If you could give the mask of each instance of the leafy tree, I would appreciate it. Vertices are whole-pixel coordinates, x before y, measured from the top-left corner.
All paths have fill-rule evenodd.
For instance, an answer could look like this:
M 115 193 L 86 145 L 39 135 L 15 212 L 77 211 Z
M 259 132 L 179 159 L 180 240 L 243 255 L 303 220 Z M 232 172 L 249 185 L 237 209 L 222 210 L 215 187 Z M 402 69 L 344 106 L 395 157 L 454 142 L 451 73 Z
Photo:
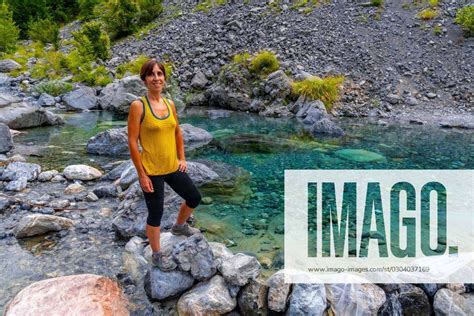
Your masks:
M 113 39 L 117 39 L 128 35 L 133 33 L 137 28 L 138 21 L 138 17 L 140 12 L 138 4 L 135 0 L 109 0 L 105 5 L 105 11 L 103 17 L 103 19 L 107 26 L 107 30 Z
M 77 32 L 73 32 L 74 41 L 74 45 L 83 56 L 90 56 L 91 60 L 98 58 L 103 60 L 107 60 L 110 55 L 110 41 L 109 37 L 105 31 L 104 31 L 101 23 L 97 21 L 86 22 L 82 27 L 81 30 Z
M 3 2 L 0 5 L 0 52 L 8 51 L 14 49 L 19 35 L 19 30 L 13 21 L 12 13 L 9 9 L 8 5 Z
M 39 19 L 35 21 L 30 21 L 28 24 L 29 28 L 28 29 L 28 36 L 34 41 L 38 41 L 43 44 L 50 43 L 54 45 L 55 49 L 57 49 L 59 45 L 59 25 L 54 22 L 49 18 Z

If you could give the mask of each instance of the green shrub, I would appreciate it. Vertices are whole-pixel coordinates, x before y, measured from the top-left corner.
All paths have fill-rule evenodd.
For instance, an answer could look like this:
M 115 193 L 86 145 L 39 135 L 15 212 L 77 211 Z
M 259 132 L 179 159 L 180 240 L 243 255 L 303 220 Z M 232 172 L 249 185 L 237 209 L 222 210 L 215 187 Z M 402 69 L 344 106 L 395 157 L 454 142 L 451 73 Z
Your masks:
M 73 44 L 77 49 L 84 57 L 87 56 L 91 60 L 99 59 L 103 60 L 107 60 L 110 55 L 110 40 L 108 34 L 104 31 L 100 22 L 96 21 L 86 22 L 82 27 L 81 30 L 73 33 L 74 40 Z
M 59 80 L 52 80 L 48 81 L 42 82 L 36 86 L 34 90 L 39 93 L 46 93 L 53 96 L 58 96 L 62 94 L 64 94 L 72 90 L 73 89 L 73 85 L 69 83 Z
M 52 79 L 58 79 L 63 76 L 67 74 L 67 63 L 66 56 L 62 52 L 58 51 L 45 51 L 38 59 L 35 65 L 31 69 L 31 76 L 34 78 L 41 79 L 45 78 Z
M 384 0 L 371 0 L 371 6 L 374 6 L 379 7 L 383 6 L 384 2 Z
M 132 34 L 137 29 L 138 25 L 138 17 L 140 13 L 139 6 L 135 0 L 111 0 L 105 4 L 104 8 L 103 19 L 111 38 L 116 39 Z
M 103 66 L 94 67 L 93 63 L 89 62 L 82 65 L 82 66 L 73 78 L 74 81 L 78 82 L 82 82 L 89 86 L 105 86 L 113 81 L 109 76 L 108 70 Z
M 333 77 L 328 77 L 324 78 L 314 77 L 308 78 L 302 81 L 292 83 L 292 93 L 299 95 L 304 95 L 314 100 L 321 100 L 325 106 L 328 111 L 332 108 L 335 102 L 339 99 L 339 95 L 344 81 L 344 76 L 337 76 Z
M 154 20 L 163 10 L 162 4 L 162 0 L 138 0 L 138 4 L 140 11 L 139 17 L 138 18 L 139 22 L 141 25 L 146 24 Z
M 6 3 L 2 2 L 0 6 L 0 52 L 5 52 L 10 51 L 14 49 L 19 35 L 19 30 L 13 21 L 12 13 L 9 9 L 8 5 Z
M 135 59 L 124 64 L 119 65 L 116 70 L 117 77 L 122 79 L 127 72 L 134 75 L 139 74 L 141 66 L 149 59 L 147 56 L 141 55 Z
M 57 24 L 49 18 L 40 19 L 33 21 L 28 22 L 28 37 L 34 41 L 37 41 L 43 44 L 52 43 L 56 50 L 59 46 L 59 25 Z
M 79 15 L 82 19 L 86 21 L 94 17 L 94 10 L 96 6 L 102 2 L 101 0 L 78 0 L 79 4 L 80 11 Z
M 279 69 L 280 65 L 274 53 L 269 51 L 264 50 L 257 54 L 250 62 L 249 71 L 253 73 L 261 76 L 265 76 Z
M 461 26 L 464 31 L 466 36 L 473 36 L 474 34 L 474 5 L 470 5 L 459 9 L 457 12 L 455 22 Z

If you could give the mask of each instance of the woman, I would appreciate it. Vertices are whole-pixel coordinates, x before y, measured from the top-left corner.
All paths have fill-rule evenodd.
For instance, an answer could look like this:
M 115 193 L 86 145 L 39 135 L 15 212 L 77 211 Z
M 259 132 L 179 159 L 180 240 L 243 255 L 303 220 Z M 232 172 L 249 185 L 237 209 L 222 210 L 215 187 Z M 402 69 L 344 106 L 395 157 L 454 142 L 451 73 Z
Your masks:
M 130 107 L 128 119 L 128 141 L 131 157 L 138 174 L 141 187 L 143 191 L 148 211 L 146 234 L 153 252 L 152 259 L 152 264 L 158 266 L 163 270 L 168 270 L 163 265 L 162 254 L 160 250 L 160 225 L 163 212 L 164 190 L 164 182 L 168 183 L 169 186 L 185 200 L 180 207 L 177 221 L 172 227 L 171 232 L 175 235 L 182 235 L 189 236 L 200 231 L 189 226 L 186 221 L 201 200 L 201 195 L 188 175 L 184 149 L 184 143 L 175 107 L 173 101 L 162 97 L 162 90 L 166 83 L 166 73 L 163 65 L 152 58 L 143 64 L 139 74 L 147 89 L 147 94 L 140 99 L 133 101 Z M 139 140 L 143 151 L 139 153 L 138 140 Z

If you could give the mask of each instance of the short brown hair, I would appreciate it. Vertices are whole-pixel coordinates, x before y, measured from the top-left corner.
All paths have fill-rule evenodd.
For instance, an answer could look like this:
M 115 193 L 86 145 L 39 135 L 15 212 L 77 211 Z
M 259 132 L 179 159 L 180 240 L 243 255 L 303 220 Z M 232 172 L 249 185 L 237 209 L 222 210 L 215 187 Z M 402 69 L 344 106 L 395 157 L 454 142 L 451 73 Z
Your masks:
M 157 65 L 163 73 L 166 81 L 167 76 L 166 73 L 166 71 L 164 65 L 153 58 L 148 60 L 141 66 L 140 73 L 140 77 L 142 81 L 145 81 L 146 76 L 148 76 L 152 74 L 154 66 Z

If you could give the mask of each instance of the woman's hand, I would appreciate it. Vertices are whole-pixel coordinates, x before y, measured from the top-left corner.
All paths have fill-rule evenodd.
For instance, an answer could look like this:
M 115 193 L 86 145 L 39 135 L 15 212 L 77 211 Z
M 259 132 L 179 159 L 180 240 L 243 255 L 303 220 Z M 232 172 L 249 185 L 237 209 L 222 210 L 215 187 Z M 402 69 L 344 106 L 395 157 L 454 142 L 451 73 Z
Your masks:
M 150 193 L 154 192 L 154 190 L 152 182 L 150 178 L 146 175 L 139 177 L 139 182 L 141 187 L 145 192 Z
M 187 172 L 187 164 L 185 160 L 183 159 L 182 159 L 178 161 L 179 168 L 177 169 L 182 172 Z

